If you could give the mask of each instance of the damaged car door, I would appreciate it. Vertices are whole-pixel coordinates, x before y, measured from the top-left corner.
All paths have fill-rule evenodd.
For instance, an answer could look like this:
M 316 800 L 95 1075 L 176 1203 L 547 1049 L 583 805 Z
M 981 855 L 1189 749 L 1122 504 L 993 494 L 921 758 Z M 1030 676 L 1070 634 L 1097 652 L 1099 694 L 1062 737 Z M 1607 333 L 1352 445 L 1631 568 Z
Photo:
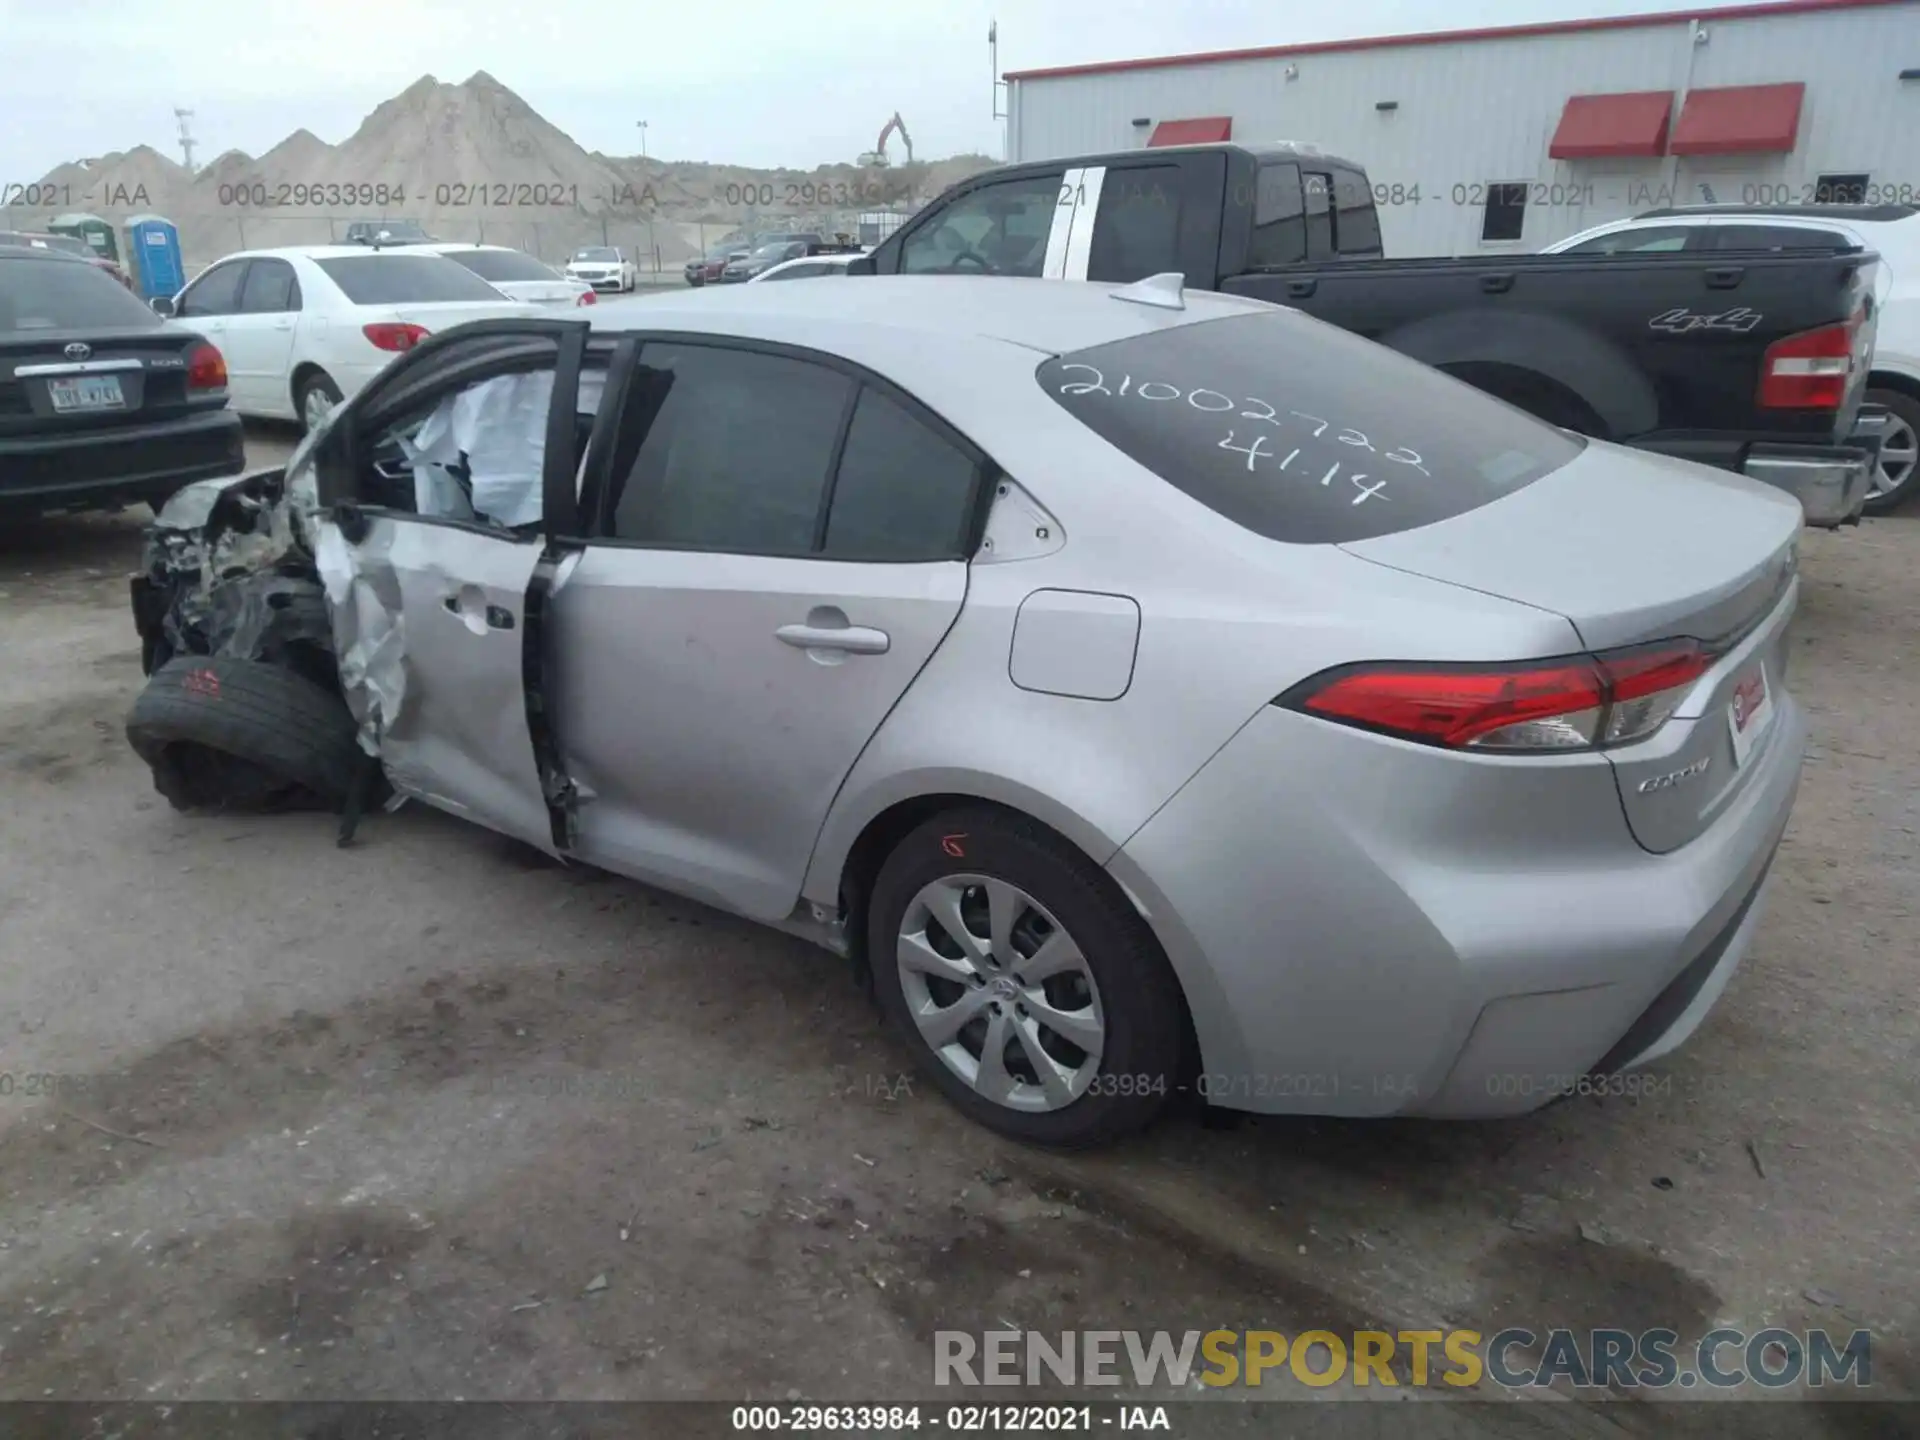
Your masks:
M 553 588 L 547 629 L 555 659 L 551 702 L 558 748 L 575 806 L 574 849 L 579 858 L 696 896 L 752 918 L 778 922 L 791 915 L 821 825 L 854 762 L 942 641 L 965 602 L 968 521 L 988 470 L 986 458 L 893 386 L 821 352 L 709 336 L 643 339 L 636 366 L 613 361 L 601 429 L 620 432 L 606 455 L 588 458 L 582 540 Z
M 583 322 L 514 319 L 464 326 L 424 355 L 383 375 L 346 428 L 338 464 L 322 467 L 322 522 L 315 555 L 328 595 L 343 688 L 366 746 L 377 753 L 395 790 L 550 851 L 558 848 L 527 701 L 542 651 L 528 624 L 530 597 L 547 543 L 546 494 L 573 494 L 586 425 L 577 415 L 588 326 Z

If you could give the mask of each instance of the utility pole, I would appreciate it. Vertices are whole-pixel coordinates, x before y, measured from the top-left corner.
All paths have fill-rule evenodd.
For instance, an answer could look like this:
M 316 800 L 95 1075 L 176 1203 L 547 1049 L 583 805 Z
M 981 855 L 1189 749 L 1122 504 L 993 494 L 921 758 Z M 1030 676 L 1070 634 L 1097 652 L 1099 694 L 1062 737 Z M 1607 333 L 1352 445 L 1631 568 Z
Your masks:
M 196 142 L 191 132 L 190 123 L 195 114 L 194 110 L 175 107 L 174 112 L 177 119 L 179 131 L 179 142 L 185 168 L 191 173 L 196 169 L 194 154 Z
M 647 158 L 647 143 L 646 139 L 648 123 L 645 119 L 637 121 L 637 125 L 640 132 L 641 156 L 644 162 Z

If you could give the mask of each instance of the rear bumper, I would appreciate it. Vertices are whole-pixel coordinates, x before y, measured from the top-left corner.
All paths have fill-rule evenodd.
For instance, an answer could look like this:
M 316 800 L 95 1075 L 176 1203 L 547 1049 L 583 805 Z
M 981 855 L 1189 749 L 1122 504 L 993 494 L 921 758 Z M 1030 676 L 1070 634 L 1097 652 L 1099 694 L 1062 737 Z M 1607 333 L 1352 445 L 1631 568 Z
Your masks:
M 161 423 L 73 431 L 63 435 L 0 438 L 0 508 L 34 510 L 91 508 L 159 500 L 191 481 L 241 473 L 245 463 L 241 416 L 228 408 Z
M 1737 967 L 1758 924 L 1762 885 L 1797 792 L 1807 722 L 1784 691 L 1765 765 L 1704 834 L 1671 854 L 1651 855 L 1632 839 L 1607 762 L 1589 759 L 1468 760 L 1274 710 L 1257 717 L 1109 861 L 1109 870 L 1140 906 L 1181 979 L 1200 1046 L 1203 1086 L 1214 1104 L 1260 1112 L 1477 1118 L 1525 1113 L 1582 1088 L 1597 1071 L 1653 1061 L 1693 1033 Z
M 1748 450 L 1741 472 L 1794 496 L 1801 504 L 1807 525 L 1826 528 L 1859 523 L 1879 460 L 1880 443 L 1891 417 L 1882 405 L 1863 406 L 1845 445 L 1830 447 L 1756 444 Z

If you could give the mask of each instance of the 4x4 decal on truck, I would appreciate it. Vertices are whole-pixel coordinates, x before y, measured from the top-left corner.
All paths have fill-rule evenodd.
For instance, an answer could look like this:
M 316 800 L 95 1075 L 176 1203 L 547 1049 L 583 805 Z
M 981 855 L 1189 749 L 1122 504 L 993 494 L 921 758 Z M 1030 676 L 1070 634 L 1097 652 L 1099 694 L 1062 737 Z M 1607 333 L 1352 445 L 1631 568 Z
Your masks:
M 1759 325 L 1765 317 L 1761 314 L 1741 306 L 1719 314 L 1694 314 L 1683 307 L 1670 310 L 1654 317 L 1649 322 L 1649 328 L 1676 334 L 1687 334 L 1699 331 L 1722 331 L 1741 334 L 1749 333 Z

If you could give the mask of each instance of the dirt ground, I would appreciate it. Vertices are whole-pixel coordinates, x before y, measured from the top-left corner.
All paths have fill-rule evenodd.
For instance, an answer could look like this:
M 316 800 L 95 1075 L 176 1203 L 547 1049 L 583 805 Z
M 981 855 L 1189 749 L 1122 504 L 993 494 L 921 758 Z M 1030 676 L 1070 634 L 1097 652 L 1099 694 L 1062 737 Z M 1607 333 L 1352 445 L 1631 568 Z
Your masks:
M 1020 1150 L 963 1122 L 922 1085 L 832 956 L 643 887 L 530 859 L 483 832 L 415 808 L 367 820 L 357 847 L 336 849 L 330 817 L 180 817 L 156 795 L 120 728 L 141 676 L 125 590 L 145 512 L 0 527 L 0 1197 L 0 1400 L 928 1398 L 934 1329 L 1616 1327 L 1871 1328 L 1876 1393 L 1919 1391 L 1920 1009 L 1915 1004 L 1920 682 L 1920 514 L 1808 539 L 1791 683 L 1812 713 L 1815 741 L 1755 951 L 1654 1098 L 1572 1100 L 1525 1120 L 1482 1125 L 1174 1118 L 1119 1151 L 1071 1159 Z M 1656 1402 L 1554 1406 L 1571 1433 L 1637 1431 Z M 1803 1433 L 1860 1433 L 1827 1417 Z

